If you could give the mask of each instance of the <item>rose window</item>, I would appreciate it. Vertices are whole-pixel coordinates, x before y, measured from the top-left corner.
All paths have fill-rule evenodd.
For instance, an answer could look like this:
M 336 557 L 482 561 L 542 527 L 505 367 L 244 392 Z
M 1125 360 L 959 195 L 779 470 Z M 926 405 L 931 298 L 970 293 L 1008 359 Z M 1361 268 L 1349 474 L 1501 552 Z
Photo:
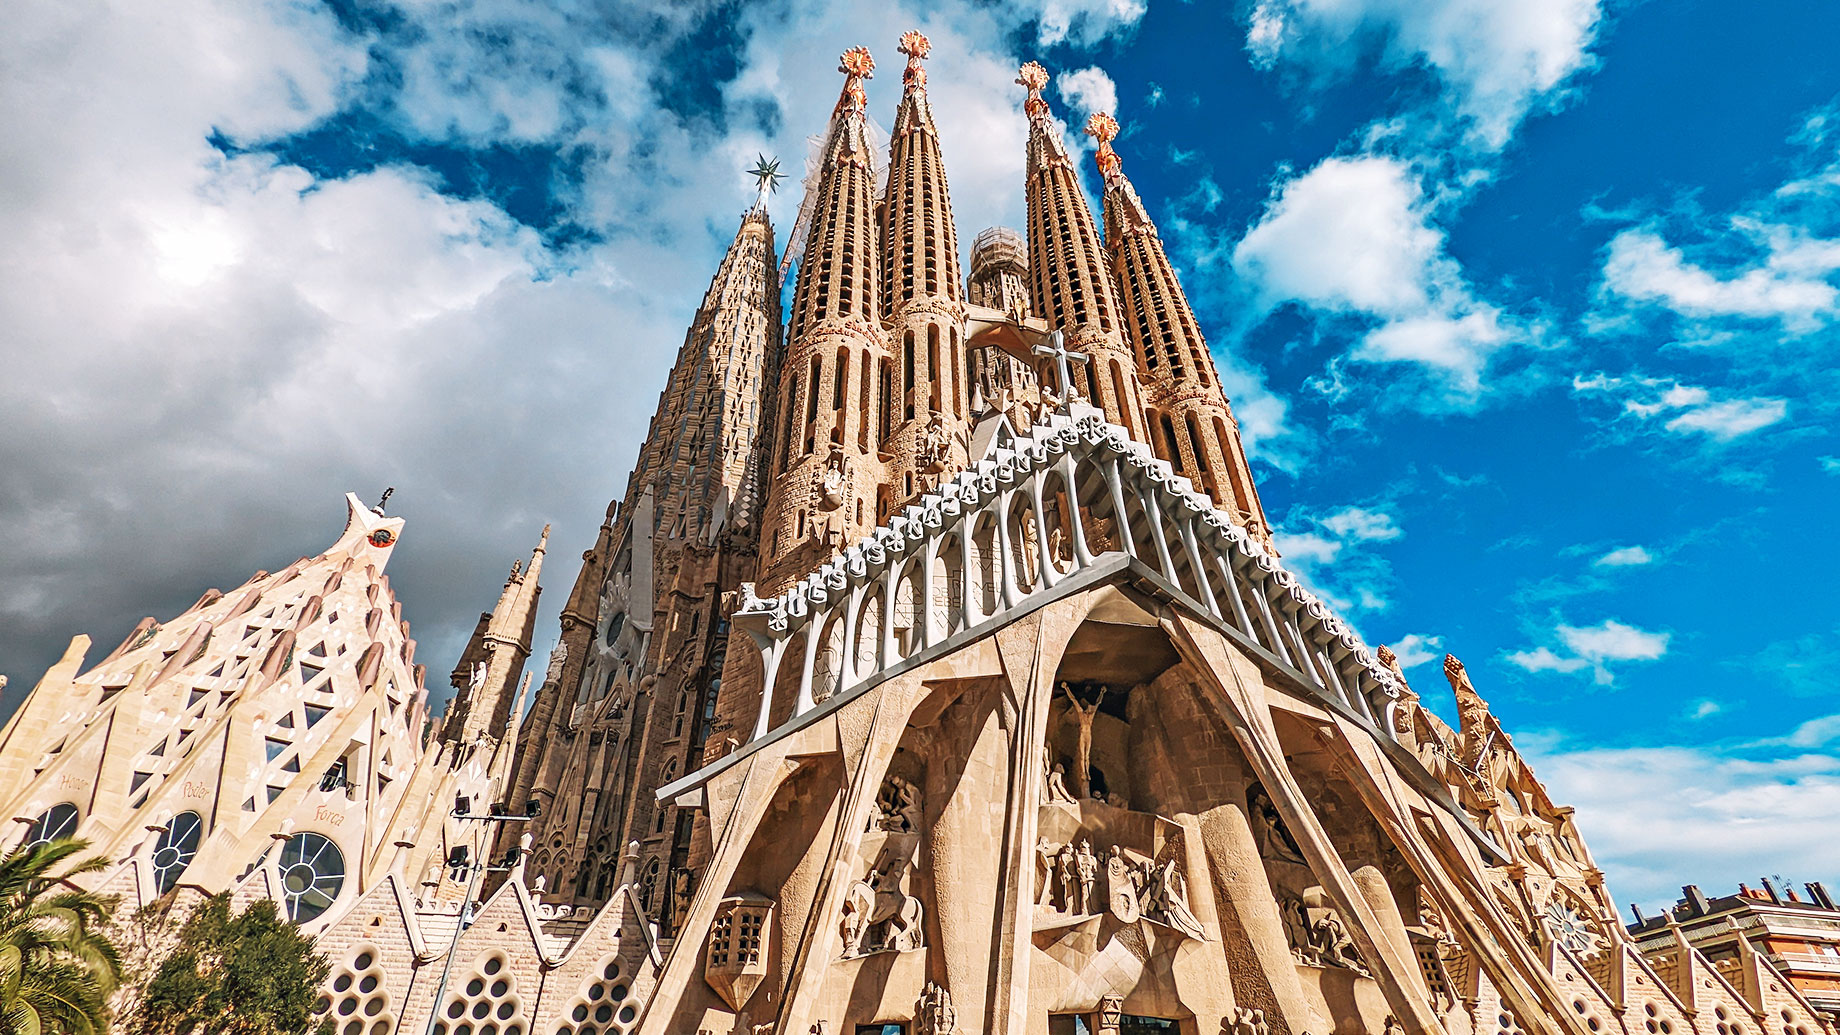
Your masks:
M 1601 938 L 1587 919 L 1575 906 L 1564 902 L 1555 902 L 1547 907 L 1544 918 L 1547 929 L 1556 942 L 1583 959 L 1595 956 L 1601 947 Z

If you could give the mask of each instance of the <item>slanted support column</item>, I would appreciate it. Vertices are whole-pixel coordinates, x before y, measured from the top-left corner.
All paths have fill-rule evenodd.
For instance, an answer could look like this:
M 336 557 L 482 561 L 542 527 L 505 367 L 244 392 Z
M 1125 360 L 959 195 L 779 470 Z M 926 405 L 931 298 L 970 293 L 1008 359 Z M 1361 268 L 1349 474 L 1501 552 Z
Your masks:
M 764 640 L 756 634 L 753 638 L 761 653 L 763 662 L 763 683 L 757 722 L 751 740 L 760 740 L 770 731 L 771 711 L 778 669 L 786 644 L 785 638 L 772 638 Z
M 1225 556 L 1217 554 L 1214 559 L 1217 570 L 1223 582 L 1223 588 L 1228 598 L 1241 631 L 1256 641 L 1258 638 L 1245 607 L 1237 580 L 1233 573 L 1231 561 Z
M 1076 477 L 1077 467 L 1071 455 L 1063 455 L 1061 462 L 1062 478 L 1070 512 L 1069 518 L 1073 534 L 1074 550 L 1077 565 L 1083 568 L 1092 564 L 1094 560 L 1086 541 L 1086 535 L 1081 515 L 1080 486 Z
M 1410 1035 L 1444 1035 L 1444 1029 L 1426 997 L 1398 976 L 1418 965 L 1412 956 L 1400 957 L 1338 853 L 1288 768 L 1273 722 L 1260 697 L 1246 685 L 1262 682 L 1258 670 L 1215 631 L 1179 614 L 1165 623 L 1180 651 L 1190 655 L 1208 690 L 1201 698 L 1231 729 L 1247 759 L 1252 775 L 1260 781 L 1289 829 L 1310 868 L 1346 922 L 1347 930 L 1361 955 L 1372 964 L 1373 974 L 1391 1009 Z
M 1052 588 L 1059 580 L 1059 573 L 1054 570 L 1048 547 L 1048 530 L 1046 525 L 1041 487 L 1043 476 L 1039 471 L 1028 480 L 1033 507 L 1033 517 L 1037 532 L 1035 558 L 1042 588 Z
M 1115 514 L 1115 524 L 1121 550 L 1129 556 L 1136 557 L 1137 551 L 1130 525 L 1130 514 L 1126 507 L 1119 464 L 1115 457 L 1107 462 L 1105 471 Z
M 803 628 L 804 644 L 800 677 L 792 715 L 796 717 L 805 714 L 815 706 L 812 683 L 819 640 L 823 638 L 826 613 L 813 613 Z

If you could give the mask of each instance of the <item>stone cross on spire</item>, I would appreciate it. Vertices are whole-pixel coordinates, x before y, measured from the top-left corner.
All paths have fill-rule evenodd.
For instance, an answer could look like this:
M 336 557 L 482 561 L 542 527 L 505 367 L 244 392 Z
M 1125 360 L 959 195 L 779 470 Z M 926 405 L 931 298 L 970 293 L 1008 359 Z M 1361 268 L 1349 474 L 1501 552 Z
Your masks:
M 1050 336 L 1049 344 L 1035 346 L 1032 351 L 1037 355 L 1054 357 L 1056 377 L 1059 385 L 1059 392 L 1063 405 L 1071 403 L 1076 390 L 1072 381 L 1070 363 L 1087 363 L 1090 357 L 1082 353 L 1072 351 L 1067 348 L 1061 331 L 1055 329 Z
M 1110 143 L 1119 133 L 1119 124 L 1110 113 L 1098 112 L 1091 115 L 1085 124 L 1085 133 L 1098 141 L 1095 162 L 1107 182 L 1120 173 L 1121 159 Z
M 866 98 L 862 84 L 863 80 L 873 77 L 874 59 L 866 46 L 858 46 L 846 50 L 840 57 L 839 71 L 848 77 L 838 104 L 838 111 L 849 110 L 859 113 L 866 111 Z
M 930 55 L 930 40 L 918 30 L 909 30 L 900 37 L 898 50 L 909 58 L 903 74 L 904 87 L 911 90 L 923 90 L 926 86 L 926 71 L 921 63 Z

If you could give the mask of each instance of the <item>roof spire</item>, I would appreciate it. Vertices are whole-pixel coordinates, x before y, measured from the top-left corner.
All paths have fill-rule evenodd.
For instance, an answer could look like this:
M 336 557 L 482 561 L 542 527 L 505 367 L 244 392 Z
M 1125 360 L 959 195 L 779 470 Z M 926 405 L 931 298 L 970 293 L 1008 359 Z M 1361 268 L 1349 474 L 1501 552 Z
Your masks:
M 385 512 L 384 508 L 394 492 L 394 487 L 390 486 L 384 491 L 376 505 L 372 508 L 372 512 L 379 517 L 385 516 Z
M 861 81 L 873 78 L 874 60 L 867 46 L 858 46 L 846 50 L 840 57 L 839 71 L 847 76 L 837 107 L 837 113 L 851 112 L 862 115 L 866 110 L 866 98 Z
M 909 58 L 903 74 L 904 88 L 908 90 L 924 90 L 926 86 L 926 72 L 922 63 L 930 54 L 930 40 L 918 30 L 909 30 L 900 37 L 898 50 Z
M 1116 119 L 1108 112 L 1096 112 L 1090 116 L 1085 125 L 1085 133 L 1099 142 L 1094 161 L 1108 184 L 1115 176 L 1121 175 L 1121 158 L 1110 144 L 1118 135 L 1120 127 Z

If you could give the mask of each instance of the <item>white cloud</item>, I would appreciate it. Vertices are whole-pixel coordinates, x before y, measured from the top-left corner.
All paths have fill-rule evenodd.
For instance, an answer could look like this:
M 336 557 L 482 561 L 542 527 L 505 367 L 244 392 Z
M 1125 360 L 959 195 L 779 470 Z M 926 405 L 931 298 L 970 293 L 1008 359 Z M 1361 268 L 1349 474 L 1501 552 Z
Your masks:
M 1615 549 L 1594 560 L 1593 565 L 1601 567 L 1622 567 L 1646 565 L 1653 562 L 1654 557 L 1646 548 L 1637 545 Z
M 1840 269 L 1840 241 L 1797 240 L 1782 228 L 1753 227 L 1764 239 L 1765 256 L 1757 265 L 1729 267 L 1716 273 L 1686 259 L 1683 252 L 1649 229 L 1622 230 L 1610 241 L 1603 269 L 1605 290 L 1633 301 L 1659 305 L 1686 317 L 1701 318 L 1733 316 L 1777 320 L 1786 329 L 1801 333 L 1815 328 L 1835 312 L 1840 290 L 1826 280 Z
M 1658 660 L 1666 654 L 1671 634 L 1651 632 L 1608 618 L 1595 626 L 1581 627 L 1559 624 L 1553 632 L 1566 653 L 1562 654 L 1547 646 L 1540 646 L 1530 650 L 1509 653 L 1506 660 L 1529 672 L 1554 671 L 1564 673 L 1576 672 L 1589 667 L 1598 685 L 1609 685 L 1615 681 L 1609 663 Z
M 1430 204 L 1406 163 L 1391 157 L 1367 155 L 1325 160 L 1310 171 L 1279 184 L 1259 221 L 1240 241 L 1232 254 L 1233 267 L 1267 308 L 1295 301 L 1322 312 L 1360 317 L 1371 326 L 1351 354 L 1356 360 L 1410 364 L 1433 376 L 1447 399 L 1473 401 L 1483 388 L 1482 375 L 1494 353 L 1523 334 L 1494 307 L 1474 297 L 1457 263 L 1446 254 L 1444 233 L 1431 224 Z
M 1712 893 L 1730 893 L 1741 879 L 1753 881 L 1761 874 L 1781 873 L 1807 880 L 1832 871 L 1832 817 L 1840 814 L 1840 757 L 1803 751 L 1779 752 L 1750 746 L 1666 747 L 1590 747 L 1529 735 L 1516 738 L 1555 800 L 1577 807 L 1576 818 L 1597 861 L 1607 872 L 1612 892 L 1622 901 L 1638 901 L 1654 912 L 1673 904 L 1682 883 L 1699 883 Z
M 144 614 L 172 615 L 210 584 L 228 585 L 325 545 L 337 533 L 343 491 L 398 486 L 393 508 L 409 520 L 391 572 L 428 662 L 439 671 L 546 519 L 556 520 L 549 613 L 629 464 L 686 323 L 750 195 L 740 171 L 759 150 L 796 160 L 806 136 L 821 129 L 842 84 L 830 54 L 864 40 L 889 64 L 898 33 L 917 24 L 934 39 L 930 81 L 964 246 L 980 227 L 1021 221 L 1024 132 L 1011 31 L 1032 17 L 1080 39 L 1129 30 L 1131 6 L 805 5 L 791 17 L 743 10 L 741 73 L 709 98 L 721 119 L 661 107 L 653 90 L 671 46 L 704 12 L 665 3 L 649 15 L 650 43 L 617 34 L 596 14 L 493 0 L 405 7 L 400 32 L 344 30 L 323 4 L 178 0 L 154 7 L 32 3 L 12 12 L 0 75 L 0 268 L 0 320 L 8 329 L 7 364 L 32 376 L 0 379 L 9 434 L 0 441 L 0 520 L 17 533 L 0 541 L 0 657 L 22 689 L 75 631 L 106 642 Z M 355 106 L 412 142 L 461 147 L 537 144 L 587 156 L 584 168 L 552 185 L 570 218 L 601 236 L 594 244 L 557 248 L 490 201 L 454 198 L 428 173 L 398 164 L 328 179 L 262 155 L 263 142 L 312 128 Z M 872 111 L 890 118 L 901 76 L 871 82 Z M 783 245 L 797 197 L 774 199 Z M 251 151 L 231 157 L 212 144 L 214 132 Z
M 1344 540 L 1373 541 L 1389 541 L 1403 536 L 1403 531 L 1390 513 L 1355 507 L 1348 507 L 1322 518 L 1321 524 L 1325 529 Z
M 1130 35 L 1147 10 L 1147 0 L 1040 0 L 1038 7 L 1038 44 L 1044 47 L 1067 43 L 1081 47 L 1091 47 L 1108 38 Z
M 1662 417 L 1661 428 L 1674 433 L 1701 435 L 1722 445 L 1786 420 L 1789 408 L 1786 399 L 1773 397 L 1744 397 L 1716 399 L 1710 389 L 1661 379 L 1637 377 L 1614 377 L 1599 373 L 1588 377 L 1574 377 L 1573 388 L 1577 394 L 1605 394 L 1622 400 L 1621 414 L 1645 422 Z
M 1428 662 L 1442 658 L 1445 652 L 1443 637 L 1434 635 L 1413 633 L 1401 637 L 1390 645 L 1401 670 L 1408 670 Z
M 1694 720 L 1702 720 L 1719 714 L 1725 710 L 1719 703 L 1710 699 L 1700 699 L 1692 704 L 1688 710 L 1688 717 Z
M 1589 663 L 1581 658 L 1562 658 L 1549 648 L 1542 646 L 1529 651 L 1513 652 L 1507 655 L 1509 661 L 1529 672 L 1553 671 L 1562 672 L 1574 672 L 1583 668 Z
M 1383 611 L 1391 605 L 1384 592 L 1392 578 L 1390 563 L 1370 550 L 1368 545 L 1393 541 L 1403 536 L 1403 530 L 1390 512 L 1352 506 L 1324 513 L 1295 507 L 1278 525 L 1273 540 L 1286 565 L 1326 601 L 1342 611 Z
M 1840 168 L 1829 136 L 1840 120 L 1840 105 L 1832 105 L 1808 115 L 1789 141 L 1794 150 L 1791 175 L 1771 191 L 1746 199 L 1725 213 L 1701 214 L 1697 197 L 1685 194 L 1669 205 L 1666 213 L 1615 233 L 1605 249 L 1594 322 L 1607 330 L 1641 330 L 1653 315 L 1682 324 L 1684 340 L 1763 352 L 1783 347 L 1790 361 L 1807 359 L 1807 349 L 1840 320 Z M 1822 374 L 1831 357 L 1820 356 Z
M 1103 112 L 1117 114 L 1117 91 L 1114 83 L 1107 73 L 1096 67 L 1088 67 L 1059 75 L 1054 80 L 1060 96 L 1073 111 L 1081 115 Z
M 1493 0 L 1258 0 L 1249 17 L 1246 46 L 1255 64 L 1269 69 L 1282 59 L 1328 73 L 1352 68 L 1372 38 L 1383 41 L 1385 59 L 1395 66 L 1420 65 L 1434 73 L 1446 88 L 1445 106 L 1469 126 L 1471 138 L 1486 148 L 1500 149 L 1526 114 L 1557 102 L 1568 79 L 1594 62 L 1589 52 L 1603 15 L 1599 0 L 1521 0 L 1509 4 Z

